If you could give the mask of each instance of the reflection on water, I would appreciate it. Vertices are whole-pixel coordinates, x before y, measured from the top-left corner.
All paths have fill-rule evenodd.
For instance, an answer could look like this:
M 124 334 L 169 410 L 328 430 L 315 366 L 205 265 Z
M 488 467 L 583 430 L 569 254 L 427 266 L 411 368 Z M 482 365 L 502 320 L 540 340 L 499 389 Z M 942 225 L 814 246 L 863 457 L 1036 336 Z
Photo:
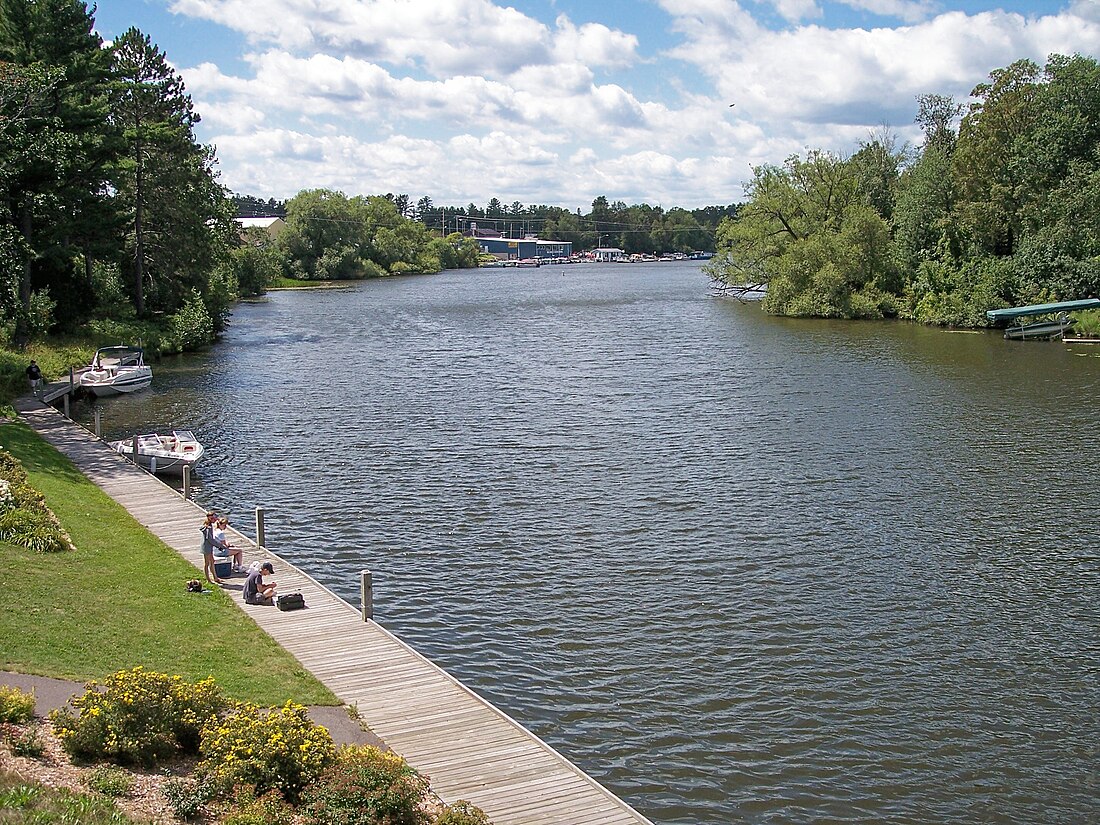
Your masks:
M 1096 511 L 1100 498 L 1090 482 L 1100 428 L 1094 409 L 1100 352 L 909 326 L 777 319 L 709 293 L 695 265 L 658 264 L 460 272 L 366 283 L 342 292 L 285 292 L 237 309 L 227 339 L 208 354 L 156 363 L 153 391 L 102 404 L 107 437 L 172 426 L 192 428 L 209 449 L 198 498 L 247 520 L 255 505 L 268 508 L 268 543 L 354 603 L 359 569 L 373 569 L 378 619 L 545 739 L 659 823 L 793 822 L 1096 821 L 1099 792 Z

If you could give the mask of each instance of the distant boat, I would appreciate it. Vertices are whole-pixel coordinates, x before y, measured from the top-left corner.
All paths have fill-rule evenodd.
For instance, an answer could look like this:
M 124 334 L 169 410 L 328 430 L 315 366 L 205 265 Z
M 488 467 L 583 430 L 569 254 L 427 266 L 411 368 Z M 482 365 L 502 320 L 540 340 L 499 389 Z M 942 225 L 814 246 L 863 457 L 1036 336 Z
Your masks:
M 183 474 L 183 468 L 187 466 L 194 467 L 203 456 L 204 450 L 191 431 L 179 430 L 166 435 L 150 434 L 136 436 L 138 443 L 138 457 L 137 464 L 153 473 L 178 476 Z M 132 460 L 134 443 L 134 438 L 108 442 L 112 449 Z
M 144 364 L 142 348 L 122 346 L 100 348 L 96 353 L 89 368 L 80 375 L 79 386 L 98 397 L 131 392 L 146 388 L 151 384 L 152 373 L 151 368 Z
M 1005 329 L 1004 338 L 1012 340 L 1041 340 L 1064 336 L 1065 331 L 1076 322 L 1067 313 L 1078 310 L 1100 309 L 1100 299 L 1091 298 L 1080 300 L 1014 307 L 987 311 L 987 318 L 994 323 L 1013 323 Z M 1038 316 L 1051 316 L 1041 320 L 1023 324 L 1019 319 Z

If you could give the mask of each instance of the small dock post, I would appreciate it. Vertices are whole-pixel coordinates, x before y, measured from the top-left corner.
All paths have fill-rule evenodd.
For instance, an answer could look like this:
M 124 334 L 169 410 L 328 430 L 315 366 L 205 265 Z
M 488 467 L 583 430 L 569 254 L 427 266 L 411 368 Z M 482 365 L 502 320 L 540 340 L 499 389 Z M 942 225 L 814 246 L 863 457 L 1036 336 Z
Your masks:
M 70 394 L 66 393 L 63 397 L 63 414 L 65 418 L 71 420 L 70 411 Z
M 135 435 L 133 438 L 132 450 L 133 448 L 132 456 L 132 460 L 135 465 L 139 464 L 138 463 L 139 449 L 139 436 Z
M 102 440 L 102 410 L 97 406 L 94 410 L 94 433 L 97 439 Z
M 373 597 L 372 574 L 368 569 L 361 571 L 361 608 L 363 621 L 369 621 L 373 619 Z
M 190 465 L 184 465 L 183 470 L 183 495 L 184 499 L 190 499 L 191 475 L 191 469 Z
M 264 526 L 264 509 L 261 507 L 255 507 L 256 538 L 256 543 L 258 548 L 265 548 L 266 544 Z

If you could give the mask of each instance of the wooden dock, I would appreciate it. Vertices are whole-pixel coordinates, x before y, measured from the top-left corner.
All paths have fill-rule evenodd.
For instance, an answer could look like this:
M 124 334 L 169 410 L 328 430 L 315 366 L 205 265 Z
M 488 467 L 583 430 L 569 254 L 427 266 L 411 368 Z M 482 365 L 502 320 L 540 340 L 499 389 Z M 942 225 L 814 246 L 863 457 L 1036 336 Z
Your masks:
M 432 788 L 446 803 L 466 799 L 483 808 L 495 825 L 636 825 L 650 822 L 535 736 L 373 621 L 364 621 L 361 612 L 297 568 L 238 533 L 234 542 L 245 548 L 247 561 L 263 557 L 273 561 L 280 592 L 303 592 L 308 610 L 288 613 L 237 602 L 256 622 L 345 703 L 357 707 L 363 720 L 391 747 L 431 781 Z M 202 570 L 197 527 L 204 510 L 112 450 L 89 432 L 33 397 L 18 399 L 15 406 L 25 421 L 150 531 Z

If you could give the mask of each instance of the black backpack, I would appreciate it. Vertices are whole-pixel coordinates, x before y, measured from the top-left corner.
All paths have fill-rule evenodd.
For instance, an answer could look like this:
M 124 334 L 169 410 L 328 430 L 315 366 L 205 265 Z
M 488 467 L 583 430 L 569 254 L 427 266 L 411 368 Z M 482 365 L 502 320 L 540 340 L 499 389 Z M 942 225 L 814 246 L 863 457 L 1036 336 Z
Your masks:
M 293 593 L 277 596 L 276 601 L 277 608 L 282 611 L 287 611 L 301 609 L 305 608 L 304 596 L 300 593 Z

